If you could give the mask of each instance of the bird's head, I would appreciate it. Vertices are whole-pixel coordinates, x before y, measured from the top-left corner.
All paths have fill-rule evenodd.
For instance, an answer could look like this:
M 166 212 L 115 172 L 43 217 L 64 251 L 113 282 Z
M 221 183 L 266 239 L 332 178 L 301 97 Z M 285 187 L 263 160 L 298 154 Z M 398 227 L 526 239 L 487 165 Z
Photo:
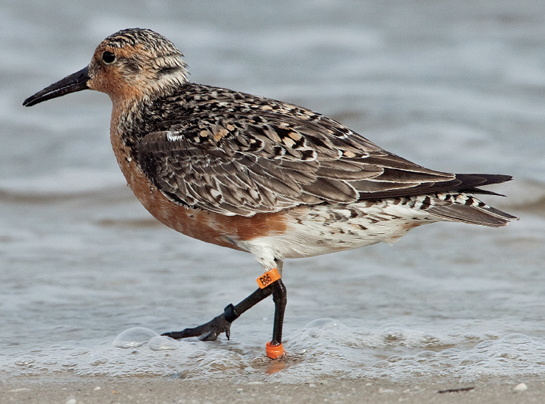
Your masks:
M 109 95 L 114 103 L 162 96 L 175 88 L 187 83 L 187 66 L 182 58 L 182 54 L 173 43 L 161 35 L 149 29 L 132 28 L 120 31 L 106 38 L 98 45 L 88 66 L 81 70 L 66 77 L 28 98 L 23 105 L 31 106 L 50 99 L 86 89 L 101 91 Z

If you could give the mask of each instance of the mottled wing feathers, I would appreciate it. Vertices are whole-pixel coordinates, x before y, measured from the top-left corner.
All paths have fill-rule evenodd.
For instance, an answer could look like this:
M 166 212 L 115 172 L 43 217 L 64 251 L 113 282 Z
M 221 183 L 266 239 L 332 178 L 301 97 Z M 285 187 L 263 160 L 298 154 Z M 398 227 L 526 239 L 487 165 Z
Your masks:
M 249 216 L 262 212 L 273 212 L 303 204 L 338 203 L 349 203 L 364 199 L 375 199 L 459 190 L 476 191 L 475 187 L 490 182 L 504 182 L 508 177 L 457 175 L 429 170 L 389 153 L 335 121 L 305 109 L 276 101 L 210 87 L 194 85 L 193 91 L 169 99 L 175 108 L 168 108 L 168 100 L 161 99 L 162 111 L 157 112 L 170 126 L 149 129 L 160 129 L 147 134 L 140 143 L 138 158 L 143 171 L 168 197 L 183 204 L 227 215 L 240 215 Z M 176 116 L 168 116 L 168 111 L 178 111 Z

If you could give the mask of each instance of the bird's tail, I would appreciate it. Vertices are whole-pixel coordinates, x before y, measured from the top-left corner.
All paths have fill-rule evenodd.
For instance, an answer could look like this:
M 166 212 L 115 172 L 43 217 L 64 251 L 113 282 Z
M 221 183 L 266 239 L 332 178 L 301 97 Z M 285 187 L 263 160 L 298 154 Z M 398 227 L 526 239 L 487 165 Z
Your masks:
M 457 192 L 449 192 L 437 194 L 438 203 L 433 204 L 427 211 L 442 220 L 461 222 L 493 227 L 502 227 L 508 224 L 510 220 L 517 219 L 517 217 L 488 205 L 470 194 L 476 194 L 503 195 L 490 191 L 477 188 L 481 186 L 505 182 L 511 180 L 512 176 L 504 175 L 476 174 L 457 174 L 456 178 L 462 180 L 462 186 L 458 187 Z

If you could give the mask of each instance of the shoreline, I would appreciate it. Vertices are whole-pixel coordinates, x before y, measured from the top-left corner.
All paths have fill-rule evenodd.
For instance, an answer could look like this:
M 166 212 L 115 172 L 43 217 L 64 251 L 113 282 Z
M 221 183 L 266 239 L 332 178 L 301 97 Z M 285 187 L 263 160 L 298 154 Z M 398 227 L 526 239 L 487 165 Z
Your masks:
M 427 402 L 442 403 L 533 403 L 541 403 L 545 394 L 545 381 L 541 378 L 526 377 L 519 380 L 498 378 L 478 380 L 473 382 L 450 381 L 439 378 L 418 378 L 398 382 L 376 379 L 358 380 L 327 379 L 301 384 L 285 384 L 270 382 L 258 382 L 240 383 L 223 380 L 198 381 L 158 377 L 130 377 L 122 378 L 100 377 L 82 377 L 61 375 L 57 377 L 15 377 L 1 381 L 0 402 L 88 404 L 117 403 L 218 403 L 222 402 L 251 403 L 286 403 L 290 402 L 305 403 L 328 402 L 357 403 L 385 403 L 402 402 L 418 404 Z

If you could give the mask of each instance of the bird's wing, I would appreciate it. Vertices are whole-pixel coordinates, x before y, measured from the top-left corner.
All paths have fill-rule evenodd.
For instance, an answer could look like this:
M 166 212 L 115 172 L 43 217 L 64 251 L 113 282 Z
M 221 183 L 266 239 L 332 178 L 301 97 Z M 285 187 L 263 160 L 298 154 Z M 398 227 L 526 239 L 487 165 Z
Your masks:
M 217 110 L 213 112 L 194 112 L 181 122 L 170 125 L 168 129 L 147 134 L 141 142 L 138 155 L 139 162 L 145 174 L 170 199 L 182 204 L 227 215 L 251 216 L 257 213 L 273 212 L 303 204 L 348 203 L 364 199 L 378 199 L 457 189 L 462 182 L 455 175 L 429 170 L 388 152 L 337 122 L 326 117 L 301 108 L 278 102 L 283 108 L 277 109 L 259 108 L 255 111 Z

